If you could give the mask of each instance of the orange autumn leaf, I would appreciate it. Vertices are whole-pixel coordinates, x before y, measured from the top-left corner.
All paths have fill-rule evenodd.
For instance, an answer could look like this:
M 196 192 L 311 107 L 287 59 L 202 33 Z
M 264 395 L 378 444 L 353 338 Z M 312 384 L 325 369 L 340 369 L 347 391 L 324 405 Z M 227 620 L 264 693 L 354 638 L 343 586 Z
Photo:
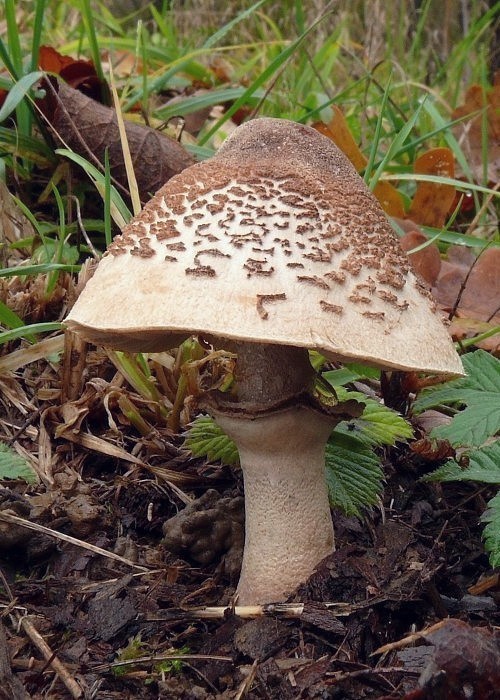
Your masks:
M 404 216 L 404 208 L 402 199 L 400 194 L 396 188 L 388 182 L 383 181 L 379 181 L 374 188 L 373 192 L 379 201 L 382 207 L 388 216 L 400 218 Z
M 313 125 L 318 131 L 332 140 L 343 152 L 349 159 L 357 170 L 360 171 L 366 167 L 368 161 L 364 155 L 360 150 L 353 137 L 343 113 L 337 106 L 333 105 L 332 108 L 334 116 L 328 124 L 322 122 L 318 122 Z M 397 189 L 387 182 L 379 182 L 375 187 L 373 192 L 379 201 L 384 210 L 389 216 L 402 218 L 404 215 L 404 211 L 402 199 Z
M 413 199 L 408 212 L 408 216 L 413 221 L 419 224 L 436 228 L 440 228 L 444 225 L 455 198 L 455 187 L 448 185 L 431 182 L 419 182 Z M 436 148 L 426 152 L 417 159 L 414 164 L 414 173 L 454 178 L 454 156 L 449 148 Z
M 358 171 L 363 170 L 367 164 L 367 160 L 360 150 L 353 137 L 343 113 L 337 106 L 333 105 L 332 108 L 334 116 L 328 124 L 321 122 L 313 124 L 313 127 L 332 140 L 344 153 Z
M 79 59 L 75 59 L 69 56 L 61 54 L 51 46 L 44 45 L 40 47 L 39 56 L 39 66 L 42 70 L 60 75 L 68 85 L 83 92 L 94 99 L 101 100 L 103 89 L 107 86 L 102 86 L 93 63 L 89 60 Z

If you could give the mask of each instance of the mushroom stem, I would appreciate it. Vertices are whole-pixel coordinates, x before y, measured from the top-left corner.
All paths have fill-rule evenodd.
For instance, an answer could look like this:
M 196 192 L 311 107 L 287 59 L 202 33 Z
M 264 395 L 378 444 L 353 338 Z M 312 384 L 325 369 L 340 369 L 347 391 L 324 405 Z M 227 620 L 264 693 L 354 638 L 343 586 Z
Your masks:
M 241 574 L 237 591 L 239 605 L 250 605 L 282 601 L 310 576 L 319 562 L 334 550 L 334 536 L 325 477 L 325 444 L 338 418 L 327 416 L 307 406 L 297 405 L 255 417 L 215 412 L 216 420 L 237 445 L 244 477 L 245 497 L 245 544 Z
M 314 371 L 309 360 L 308 351 L 303 348 L 279 345 L 229 341 L 227 345 L 237 353 L 237 360 L 234 373 L 237 385 L 238 403 L 248 411 L 256 410 L 261 411 L 273 405 L 279 405 L 292 398 L 311 390 L 314 383 Z

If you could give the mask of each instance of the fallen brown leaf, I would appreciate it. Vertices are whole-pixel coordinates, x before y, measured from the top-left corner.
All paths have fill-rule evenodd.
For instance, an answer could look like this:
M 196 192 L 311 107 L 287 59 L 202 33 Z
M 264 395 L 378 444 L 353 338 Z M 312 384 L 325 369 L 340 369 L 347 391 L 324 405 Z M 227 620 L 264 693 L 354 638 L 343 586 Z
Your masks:
M 408 217 L 419 224 L 437 228 L 442 227 L 445 223 L 450 209 L 455 199 L 455 190 L 453 186 L 430 182 L 418 182 L 416 191 L 408 212 Z M 435 148 L 424 153 L 415 160 L 414 167 L 414 172 L 418 174 L 432 175 L 450 178 L 454 178 L 454 156 L 449 148 Z
M 104 161 L 105 151 L 108 149 L 112 177 L 127 190 L 128 184 L 116 114 L 114 110 L 101 104 L 63 83 L 57 83 L 57 99 L 54 111 L 45 114 L 56 141 L 64 147 L 68 147 L 94 164 L 96 160 L 102 165 Z M 125 129 L 138 186 L 140 197 L 143 203 L 170 178 L 194 162 L 193 157 L 174 139 L 150 127 L 132 122 L 125 121 Z
M 436 284 L 441 268 L 441 259 L 438 247 L 434 243 L 430 243 L 420 250 L 410 254 L 409 257 L 413 270 L 426 282 L 432 287 Z M 412 220 L 398 220 L 397 223 L 406 232 L 400 239 L 400 244 L 404 251 L 408 253 L 428 241 L 427 237 Z

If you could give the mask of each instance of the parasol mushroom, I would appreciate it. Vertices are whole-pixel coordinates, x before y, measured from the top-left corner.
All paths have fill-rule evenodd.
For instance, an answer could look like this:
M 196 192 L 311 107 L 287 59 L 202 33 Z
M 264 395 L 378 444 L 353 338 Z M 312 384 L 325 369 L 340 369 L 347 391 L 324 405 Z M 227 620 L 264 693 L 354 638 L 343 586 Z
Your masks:
M 115 239 L 66 320 L 67 326 L 91 342 L 129 351 L 160 351 L 175 346 L 192 334 L 200 334 L 216 347 L 236 352 L 236 399 L 214 392 L 206 401 L 207 408 L 238 446 L 245 484 L 246 536 L 241 576 L 238 586 L 239 604 L 246 605 L 282 600 L 312 573 L 319 561 L 333 551 L 334 538 L 324 473 L 324 446 L 336 422 L 357 413 L 350 404 L 326 409 L 313 398 L 314 373 L 306 350 L 312 347 L 334 361 L 355 360 L 381 368 L 455 375 L 463 374 L 462 364 L 426 290 L 414 276 L 385 215 L 348 160 L 331 141 L 310 127 L 280 119 L 260 118 L 240 126 L 211 159 L 190 167 L 171 179 Z

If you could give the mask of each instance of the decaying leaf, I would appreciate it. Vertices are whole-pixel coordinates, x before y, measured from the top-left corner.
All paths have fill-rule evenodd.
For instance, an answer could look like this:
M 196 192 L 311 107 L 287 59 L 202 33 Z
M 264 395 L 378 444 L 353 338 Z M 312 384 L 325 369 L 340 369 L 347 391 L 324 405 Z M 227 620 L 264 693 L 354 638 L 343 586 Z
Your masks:
M 95 159 L 104 164 L 105 149 L 108 149 L 112 177 L 123 186 L 127 187 L 127 177 L 115 110 L 101 104 L 63 83 L 58 83 L 56 87 L 57 93 L 57 101 L 54 112 L 46 115 L 55 138 L 62 146 L 67 147 L 95 164 Z M 169 178 L 195 162 L 183 146 L 174 139 L 152 128 L 132 122 L 126 121 L 125 128 L 141 200 L 145 203 Z
M 492 321 L 500 324 L 500 310 L 499 306 L 500 294 L 500 248 L 492 247 L 484 250 L 475 258 L 474 252 L 465 250 L 460 246 L 451 246 L 448 250 L 447 261 L 443 263 L 440 275 L 434 291 L 435 297 L 443 308 L 451 309 L 455 308 L 459 316 L 466 317 L 481 321 Z
M 455 198 L 455 190 L 454 186 L 431 182 L 419 182 L 408 212 L 408 217 L 419 224 L 437 228 L 442 227 L 445 223 Z M 424 153 L 415 160 L 414 167 L 414 172 L 418 174 L 432 175 L 450 178 L 454 178 L 454 156 L 449 148 L 434 148 Z
M 101 99 L 103 91 L 107 93 L 107 86 L 101 83 L 94 66 L 93 62 L 85 59 L 75 59 L 69 56 L 61 54 L 51 46 L 43 45 L 39 51 L 39 67 L 46 72 L 60 75 L 63 80 L 72 88 L 79 89 L 88 96 L 97 99 Z
M 409 257 L 413 270 L 428 284 L 432 287 L 436 284 L 441 268 L 441 258 L 438 247 L 433 243 L 428 244 L 415 252 L 410 252 L 428 242 L 427 237 L 413 221 L 409 220 L 398 220 L 397 223 L 406 233 L 401 237 L 400 244 L 405 252 L 410 253 Z
M 473 627 L 458 619 L 449 618 L 441 621 L 426 630 L 413 634 L 398 642 L 386 645 L 377 649 L 375 653 L 379 654 L 420 642 L 430 646 L 432 650 L 428 657 L 426 666 L 419 678 L 419 685 L 422 691 L 428 689 L 431 694 L 423 693 L 418 690 L 404 697 L 425 698 L 441 698 L 445 700 L 464 700 L 470 697 L 493 700 L 498 696 L 498 689 L 500 682 L 500 654 L 497 642 L 493 634 L 486 628 Z M 401 658 L 404 668 L 408 668 L 408 664 Z

